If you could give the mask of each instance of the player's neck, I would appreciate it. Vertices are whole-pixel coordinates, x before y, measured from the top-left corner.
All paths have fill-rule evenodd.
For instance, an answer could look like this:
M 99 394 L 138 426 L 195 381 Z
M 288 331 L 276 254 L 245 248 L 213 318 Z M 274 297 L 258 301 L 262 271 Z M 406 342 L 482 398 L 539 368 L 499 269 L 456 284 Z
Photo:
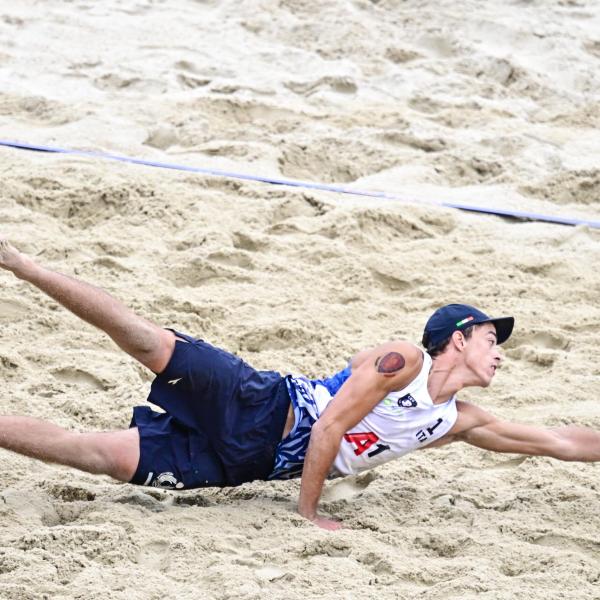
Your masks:
M 428 391 L 434 404 L 439 404 L 447 401 L 456 393 L 468 385 L 464 376 L 463 370 L 457 357 L 445 353 L 433 359 L 428 378 Z

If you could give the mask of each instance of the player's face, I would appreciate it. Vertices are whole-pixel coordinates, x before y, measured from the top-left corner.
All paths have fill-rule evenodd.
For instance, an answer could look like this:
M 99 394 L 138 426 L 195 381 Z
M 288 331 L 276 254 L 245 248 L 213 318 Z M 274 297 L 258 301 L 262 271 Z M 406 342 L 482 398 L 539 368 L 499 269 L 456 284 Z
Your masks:
M 489 322 L 479 326 L 475 326 L 470 339 L 467 342 L 465 360 L 475 378 L 474 384 L 484 387 L 489 386 L 502 359 L 497 342 L 496 330 L 494 325 Z

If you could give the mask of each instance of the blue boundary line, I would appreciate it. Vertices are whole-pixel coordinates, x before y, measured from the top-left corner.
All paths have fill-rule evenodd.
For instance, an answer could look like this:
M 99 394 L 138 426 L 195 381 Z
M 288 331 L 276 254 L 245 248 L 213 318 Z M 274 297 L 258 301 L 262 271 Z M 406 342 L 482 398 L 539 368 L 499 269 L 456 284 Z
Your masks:
M 66 154 L 98 159 L 120 161 L 145 166 L 190 172 L 222 177 L 246 180 L 271 184 L 377 198 L 407 202 L 406 198 L 389 193 L 355 189 L 339 186 L 277 178 L 272 178 L 216 169 L 204 168 L 148 160 L 114 154 L 68 149 L 57 147 L 31 144 L 6 140 L 0 140 L 0 146 L 16 149 L 40 152 Z M 535 221 L 574 226 L 583 225 L 600 229 L 600 221 L 576 218 L 563 217 L 530 212 L 486 207 L 446 201 L 428 201 L 429 204 L 466 211 L 530 221 Z M 411 202 L 417 204 L 416 200 Z

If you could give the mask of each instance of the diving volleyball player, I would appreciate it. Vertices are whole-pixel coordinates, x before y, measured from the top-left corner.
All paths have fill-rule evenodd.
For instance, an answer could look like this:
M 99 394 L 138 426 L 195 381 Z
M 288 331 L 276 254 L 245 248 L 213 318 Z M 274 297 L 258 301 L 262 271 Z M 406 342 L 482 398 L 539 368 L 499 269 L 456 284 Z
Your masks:
M 185 334 L 160 327 L 139 316 L 99 288 L 40 266 L 0 237 L 0 266 L 42 291 L 82 319 L 106 332 L 119 347 L 156 374 L 147 400 L 166 412 L 156 412 L 146 405 L 134 407 L 130 429 L 115 432 L 77 433 L 28 416 L 0 416 L 0 447 L 35 458 L 145 486 L 182 489 L 210 486 L 236 486 L 248 481 L 301 477 L 298 512 L 324 529 L 338 529 L 341 523 L 318 514 L 317 509 L 325 479 L 362 472 L 412 451 L 460 441 L 493 451 L 548 456 L 567 461 L 600 461 L 600 434 L 588 428 L 572 426 L 551 429 L 499 420 L 478 406 L 456 399 L 456 394 L 466 386 L 489 387 L 503 358 L 498 347 L 510 337 L 515 319 L 511 317 L 491 318 L 471 305 L 449 304 L 434 312 L 425 325 L 422 349 L 406 341 L 392 341 L 358 353 L 343 371 L 319 380 L 254 369 L 238 357 Z

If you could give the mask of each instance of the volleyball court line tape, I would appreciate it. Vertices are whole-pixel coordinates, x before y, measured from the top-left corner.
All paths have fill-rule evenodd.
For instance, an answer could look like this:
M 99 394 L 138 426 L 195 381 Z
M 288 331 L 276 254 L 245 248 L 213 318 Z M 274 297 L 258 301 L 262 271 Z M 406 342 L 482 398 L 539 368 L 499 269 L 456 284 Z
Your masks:
M 414 204 L 425 204 L 522 220 L 544 222 L 571 226 L 582 225 L 600 229 L 600 221 L 551 215 L 522 211 L 480 206 L 447 201 L 419 200 L 385 192 L 363 190 L 312 182 L 267 177 L 209 168 L 195 167 L 149 160 L 107 153 L 70 149 L 5 140 L 0 140 L 0 146 L 21 150 L 74 155 L 96 159 L 120 161 L 143 166 L 176 170 L 228 178 L 232 178 L 278 185 L 384 199 Z

